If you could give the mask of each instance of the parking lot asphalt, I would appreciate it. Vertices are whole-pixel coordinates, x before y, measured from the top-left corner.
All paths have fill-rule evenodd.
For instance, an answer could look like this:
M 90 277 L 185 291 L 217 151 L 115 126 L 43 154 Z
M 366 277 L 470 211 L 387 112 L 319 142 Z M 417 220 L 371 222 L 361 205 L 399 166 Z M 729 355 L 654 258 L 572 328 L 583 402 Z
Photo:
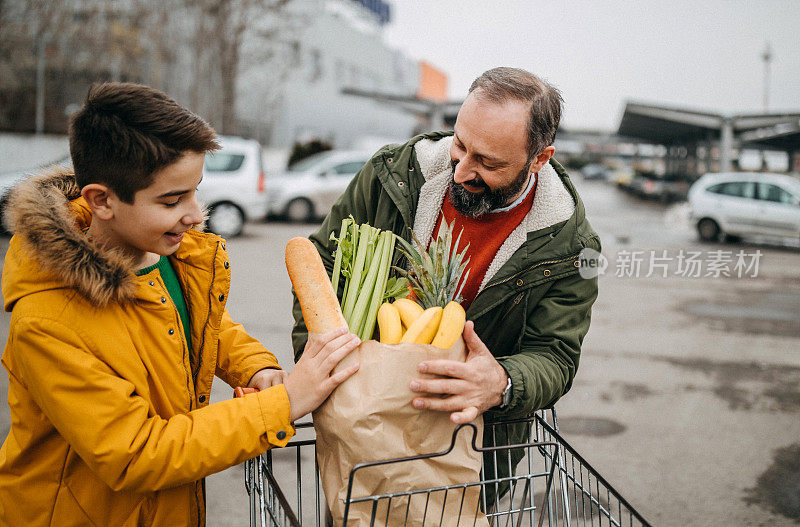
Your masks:
M 593 467 L 654 525 L 697 526 L 761 525 L 796 525 L 800 520 L 800 339 L 800 252 L 796 243 L 777 245 L 755 240 L 733 245 L 698 243 L 681 205 L 666 206 L 641 202 L 602 182 L 576 180 L 590 220 L 602 237 L 607 262 L 574 386 L 557 405 L 561 433 Z M 309 234 L 316 225 L 248 224 L 243 236 L 228 242 L 233 274 L 228 306 L 233 318 L 271 349 L 285 367 L 290 368 L 291 288 L 283 263 L 283 248 L 290 237 Z M 248 525 L 248 502 L 240 466 L 207 478 L 208 526 Z M 9 427 L 6 374 L 0 375 L 0 437 L 4 438 Z M 217 379 L 211 399 L 216 402 L 230 397 L 232 390 Z M 0 339 L 6 340 L 10 314 L 0 314 Z M 9 238 L 0 238 L 0 250 L 4 255 Z

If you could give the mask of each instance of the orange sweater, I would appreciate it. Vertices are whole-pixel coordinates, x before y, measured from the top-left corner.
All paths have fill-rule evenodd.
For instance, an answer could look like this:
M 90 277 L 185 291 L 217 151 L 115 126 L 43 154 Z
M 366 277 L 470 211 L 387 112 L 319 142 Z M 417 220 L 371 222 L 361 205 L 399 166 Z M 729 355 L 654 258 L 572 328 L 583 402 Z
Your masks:
M 528 193 L 524 200 L 510 210 L 502 212 L 493 212 L 477 218 L 471 218 L 463 215 L 454 208 L 450 201 L 449 190 L 443 201 L 442 210 L 434 228 L 434 239 L 438 234 L 443 216 L 449 224 L 454 224 L 453 233 L 454 239 L 458 237 L 459 233 L 463 230 L 458 249 L 460 253 L 468 243 L 465 259 L 469 257 L 468 269 L 469 275 L 462 291 L 463 298 L 461 305 L 466 309 L 470 306 L 476 296 L 488 268 L 502 244 L 511 233 L 522 221 L 531 209 L 536 186 L 535 181 L 533 187 Z

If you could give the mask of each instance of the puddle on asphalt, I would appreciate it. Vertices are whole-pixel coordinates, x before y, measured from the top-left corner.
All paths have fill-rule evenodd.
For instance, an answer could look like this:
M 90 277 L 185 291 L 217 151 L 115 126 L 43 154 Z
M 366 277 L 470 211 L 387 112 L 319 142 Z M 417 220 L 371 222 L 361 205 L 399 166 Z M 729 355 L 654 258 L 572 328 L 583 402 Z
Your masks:
M 718 397 L 725 400 L 731 410 L 752 410 L 790 412 L 800 411 L 800 367 L 784 365 L 770 365 L 755 362 L 745 363 L 729 361 L 718 362 L 701 359 L 683 359 L 667 357 L 658 357 L 659 360 L 678 367 L 702 373 L 712 378 L 715 384 L 711 391 Z M 685 386 L 686 391 L 698 390 L 697 386 Z
M 623 400 L 628 401 L 640 400 L 654 395 L 655 393 L 648 385 L 641 383 L 612 382 L 612 386 L 616 387 L 621 393 Z
M 683 311 L 704 321 L 713 329 L 754 334 L 765 334 L 794 337 L 800 337 L 800 293 L 789 291 L 741 291 L 735 294 L 735 299 L 719 299 L 687 304 L 680 307 Z
M 601 437 L 615 435 L 623 432 L 626 428 L 623 424 L 609 419 L 592 417 L 566 417 L 558 419 L 558 424 L 559 432 L 567 436 L 572 435 L 579 435 Z
M 606 390 L 600 393 L 600 399 L 606 402 L 612 402 L 618 398 L 626 402 L 639 401 L 657 394 L 650 387 L 642 383 L 632 383 L 615 381 L 610 384 L 610 390 Z
M 782 515 L 795 520 L 800 520 L 800 442 L 777 450 L 776 449 L 772 465 L 758 478 L 755 488 L 747 489 L 747 495 L 743 500 L 749 504 L 756 504 L 774 513 Z

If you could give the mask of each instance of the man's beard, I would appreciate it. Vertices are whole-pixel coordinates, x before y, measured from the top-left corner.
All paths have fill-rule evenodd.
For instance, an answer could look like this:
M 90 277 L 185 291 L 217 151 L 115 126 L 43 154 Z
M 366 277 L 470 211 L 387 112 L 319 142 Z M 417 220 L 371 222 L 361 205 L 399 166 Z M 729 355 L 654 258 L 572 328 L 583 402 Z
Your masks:
M 449 184 L 450 202 L 457 211 L 465 216 L 473 218 L 483 216 L 492 210 L 506 206 L 523 190 L 528 182 L 530 164 L 526 165 L 514 180 L 507 186 L 491 190 L 485 182 L 478 176 L 471 181 L 460 184 L 455 183 L 454 178 L 456 162 L 451 162 L 454 171 Z M 474 188 L 482 188 L 484 192 L 472 193 L 463 186 L 470 186 Z

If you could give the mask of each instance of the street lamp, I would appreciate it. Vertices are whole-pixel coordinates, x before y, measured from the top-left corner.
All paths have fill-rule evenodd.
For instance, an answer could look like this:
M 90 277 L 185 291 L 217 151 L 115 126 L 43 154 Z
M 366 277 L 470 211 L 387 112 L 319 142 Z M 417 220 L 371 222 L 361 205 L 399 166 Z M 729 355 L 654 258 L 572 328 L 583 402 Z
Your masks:
M 773 57 L 771 47 L 769 42 L 767 42 L 764 51 L 761 56 L 764 62 L 764 92 L 763 96 L 764 106 L 764 111 L 766 114 L 769 110 L 769 85 L 770 63 Z

